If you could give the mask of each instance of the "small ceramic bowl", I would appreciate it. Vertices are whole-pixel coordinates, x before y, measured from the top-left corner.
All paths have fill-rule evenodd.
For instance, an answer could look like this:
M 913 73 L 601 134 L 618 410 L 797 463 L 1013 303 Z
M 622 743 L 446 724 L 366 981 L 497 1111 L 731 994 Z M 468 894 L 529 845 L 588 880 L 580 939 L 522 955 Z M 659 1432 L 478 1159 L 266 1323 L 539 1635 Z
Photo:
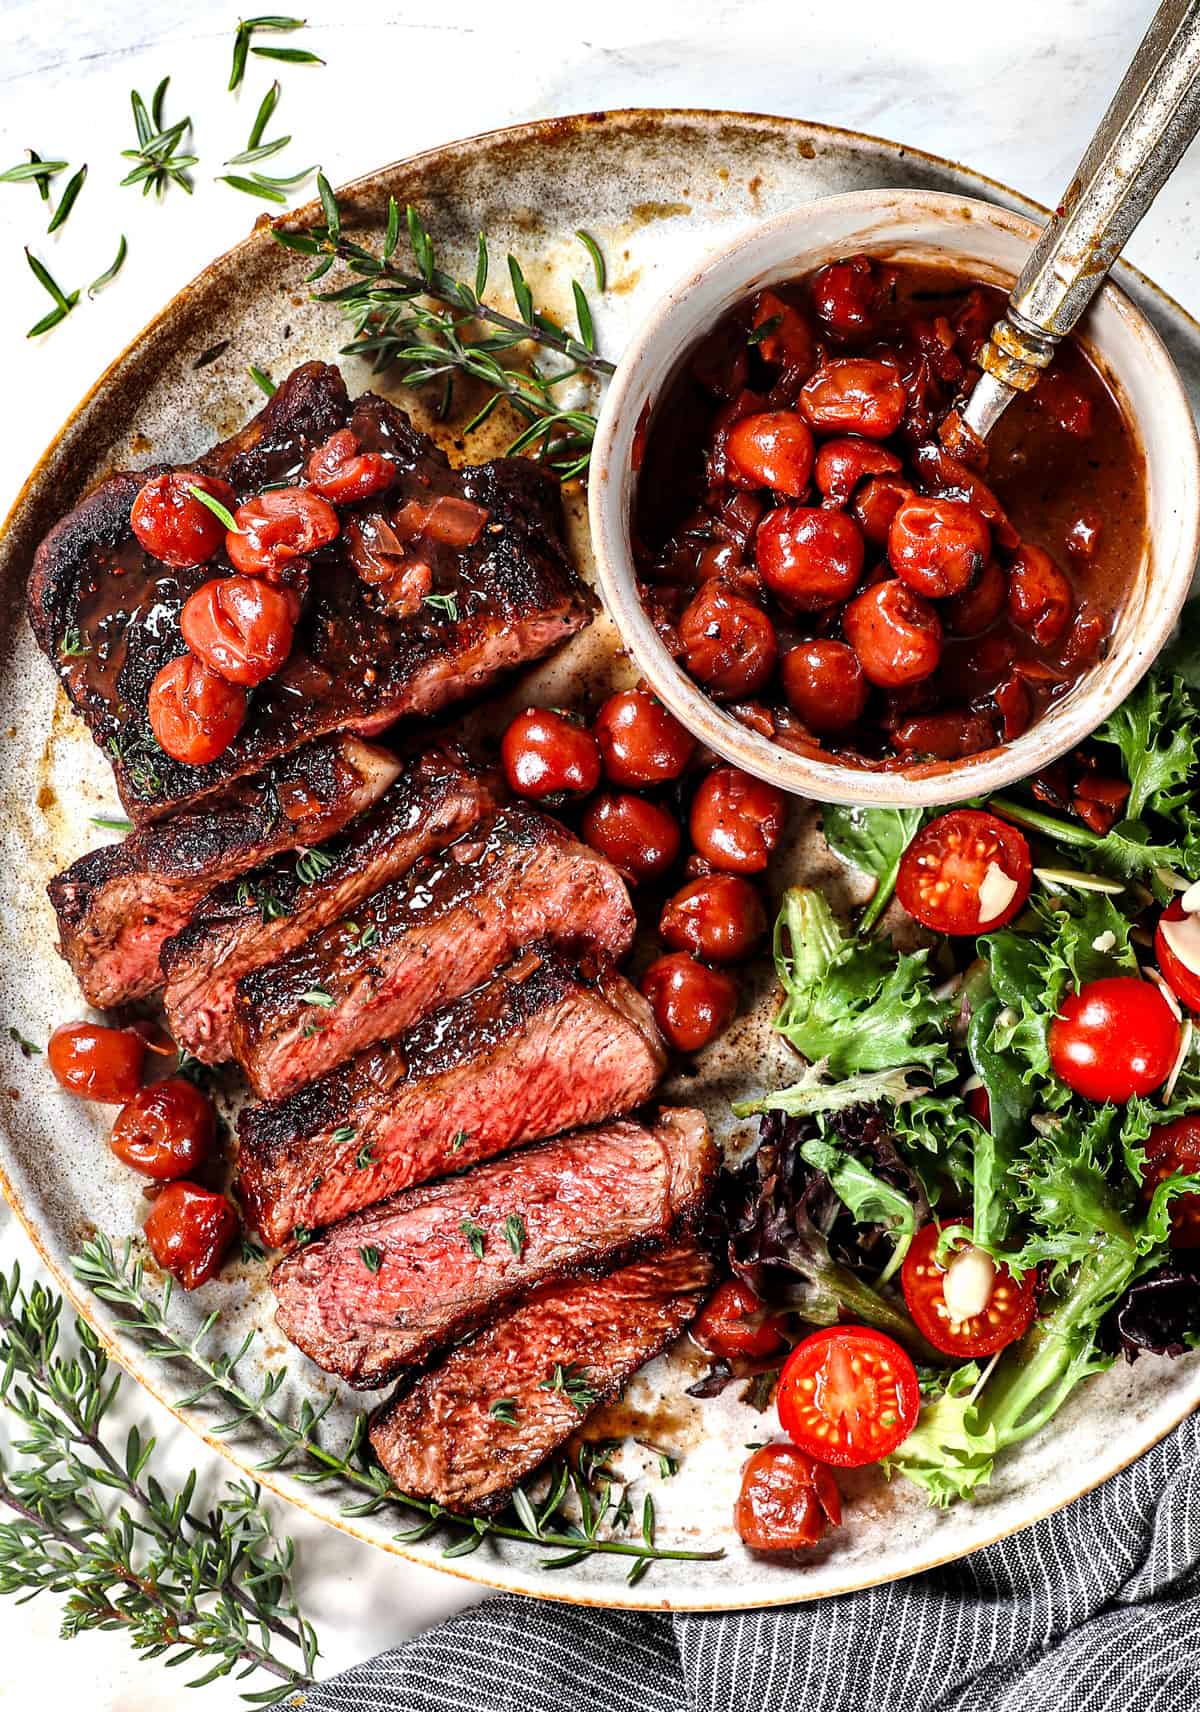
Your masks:
M 1200 543 L 1200 451 L 1189 402 L 1171 358 L 1149 322 L 1117 288 L 1106 282 L 1076 334 L 1108 381 L 1140 443 L 1146 469 L 1148 528 L 1142 561 L 1129 567 L 1128 593 L 1116 622 L 1109 653 L 1018 739 L 956 762 L 924 761 L 890 772 L 798 756 L 739 723 L 686 674 L 661 643 L 638 597 L 631 545 L 634 431 L 649 417 L 681 361 L 720 319 L 753 292 L 806 273 L 839 256 L 862 252 L 913 262 L 949 261 L 983 281 L 1009 289 L 1040 233 L 1034 222 L 990 204 L 934 192 L 881 190 L 820 199 L 745 232 L 668 292 L 635 334 L 615 372 L 600 416 L 590 468 L 590 523 L 601 588 L 610 613 L 645 680 L 687 729 L 726 760 L 791 792 L 825 802 L 911 806 L 946 804 L 998 789 L 1042 768 L 1080 742 L 1129 694 L 1167 640 L 1189 588 Z

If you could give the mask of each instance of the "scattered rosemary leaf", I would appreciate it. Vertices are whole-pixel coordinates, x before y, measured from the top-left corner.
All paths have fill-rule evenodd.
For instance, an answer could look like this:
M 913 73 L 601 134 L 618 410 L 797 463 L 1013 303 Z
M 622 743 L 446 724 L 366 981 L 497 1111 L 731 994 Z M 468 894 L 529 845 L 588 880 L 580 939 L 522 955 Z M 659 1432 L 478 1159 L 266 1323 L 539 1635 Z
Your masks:
M 58 652 L 60 658 L 78 658 L 85 657 L 91 653 L 90 644 L 84 642 L 78 626 L 70 626 L 64 633 L 60 643 Z
M 188 489 L 191 495 L 214 514 L 229 533 L 244 534 L 228 509 L 216 496 L 196 484 L 189 484 Z
M 243 193 L 280 205 L 286 205 L 287 196 L 273 186 L 268 185 L 257 178 L 249 178 L 234 174 L 218 175 L 217 182 L 223 182 Z
M 133 823 L 127 817 L 98 815 L 90 818 L 90 824 L 105 830 L 127 833 L 133 831 Z
M 760 324 L 749 331 L 746 336 L 746 343 L 750 346 L 757 346 L 775 330 L 781 323 L 783 318 L 781 312 L 767 318 Z
M 453 622 L 457 622 L 459 616 L 456 596 L 452 593 L 431 594 L 424 597 L 423 604 L 442 613 Z
M 281 86 L 276 79 L 271 85 L 261 102 L 249 136 L 247 147 L 248 151 L 254 151 L 261 143 L 266 127 L 278 104 L 281 94 Z
M 256 365 L 250 364 L 247 371 L 251 379 L 262 391 L 268 397 L 273 396 L 277 389 L 277 385 L 267 373 Z
M 586 348 L 590 351 L 595 351 L 595 341 L 594 326 L 590 309 L 586 296 L 578 282 L 573 280 L 572 285 L 580 336 Z
M 595 238 L 585 230 L 578 229 L 575 235 L 587 252 L 592 262 L 596 288 L 600 292 L 606 291 L 606 266 L 604 257 Z
M 370 1149 L 370 1142 L 362 1144 L 356 1156 L 355 1163 L 356 1169 L 366 1169 L 378 1162 Z
M 514 1255 L 520 1260 L 527 1241 L 527 1232 L 523 1217 L 519 1214 L 510 1214 L 505 1218 L 504 1229 L 505 1237 Z
M 47 227 L 47 234 L 53 233 L 65 223 L 86 180 L 88 169 L 86 162 L 72 177 L 68 182 Z
M 460 1151 L 468 1138 L 467 1133 L 459 1129 L 451 1139 L 450 1146 L 453 1153 Z
M 489 1407 L 488 1412 L 491 1417 L 508 1425 L 514 1426 L 518 1425 L 518 1414 L 517 1399 L 510 1397 L 497 1398 Z
M 78 303 L 80 294 L 78 289 L 66 294 L 42 262 L 27 248 L 24 252 L 30 269 L 43 287 L 53 299 L 54 307 L 28 330 L 26 337 L 33 338 L 49 330 L 60 323 Z
M 301 852 L 295 868 L 297 879 L 303 884 L 310 884 L 328 871 L 332 866 L 332 859 L 318 849 L 313 848 Z
M 379 1272 L 382 1261 L 381 1251 L 375 1245 L 366 1245 L 359 1248 L 359 1253 L 364 1265 L 370 1273 L 375 1274 Z
M 42 1048 L 22 1035 L 15 1026 L 10 1026 L 8 1031 L 10 1039 L 16 1044 L 24 1058 L 28 1059 L 42 1054 Z
M 599 1392 L 585 1380 L 586 1369 L 579 1363 L 556 1364 L 550 1377 L 540 1383 L 539 1388 L 547 1391 L 560 1392 L 581 1413 L 586 1413 L 598 1399 Z
M 245 72 L 252 36 L 258 29 L 287 33 L 303 28 L 307 20 L 277 15 L 264 15 L 240 21 L 236 29 L 228 91 L 232 92 L 241 84 Z
M 193 370 L 198 370 L 207 366 L 218 359 L 229 347 L 232 341 L 227 338 L 219 341 L 201 353 L 192 366 Z
M 308 1227 L 301 1224 L 294 1227 L 292 1233 L 292 1241 L 298 1246 L 305 1246 L 312 1242 L 315 1233 Z
M 342 1144 L 354 1139 L 357 1133 L 356 1125 L 343 1125 L 334 1130 L 331 1135 L 331 1141 L 335 1144 Z
M 459 1227 L 462 1234 L 466 1239 L 471 1252 L 478 1260 L 483 1258 L 486 1235 L 484 1228 L 469 1218 L 464 1218 L 460 1223 Z
M 93 297 L 113 280 L 121 270 L 127 255 L 127 242 L 123 233 L 120 238 L 115 258 L 111 265 L 92 282 L 88 288 L 88 296 Z
M 301 995 L 301 1002 L 322 1008 L 331 1008 L 335 1003 L 334 997 L 322 987 L 314 986 Z
M 253 46 L 250 51 L 256 56 L 286 63 L 324 65 L 324 60 L 314 53 L 303 49 L 275 48 L 263 46 Z
M 48 180 L 67 168 L 69 163 L 64 160 L 44 160 L 31 150 L 29 162 L 20 163 L 0 173 L 0 183 L 35 182 L 47 200 L 49 195 Z
M 252 1237 L 243 1232 L 240 1238 L 240 1249 L 242 1262 L 251 1263 L 262 1261 L 265 1257 L 265 1251 L 262 1245 Z

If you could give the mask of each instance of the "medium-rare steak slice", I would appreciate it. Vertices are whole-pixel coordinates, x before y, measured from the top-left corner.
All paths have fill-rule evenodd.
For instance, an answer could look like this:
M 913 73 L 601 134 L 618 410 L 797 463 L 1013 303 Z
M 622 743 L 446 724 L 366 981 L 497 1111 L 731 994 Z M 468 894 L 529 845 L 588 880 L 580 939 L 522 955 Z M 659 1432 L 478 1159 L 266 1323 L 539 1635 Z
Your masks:
M 395 779 L 401 765 L 390 751 L 347 732 L 323 738 L 275 761 L 261 773 L 237 782 L 226 796 L 194 812 L 134 832 L 123 841 L 87 853 L 49 882 L 47 890 L 58 920 L 61 954 L 69 962 L 89 1002 L 102 1009 L 148 994 L 161 985 L 159 947 L 184 926 L 193 907 L 211 888 L 278 853 L 321 842 L 374 803 Z
M 559 485 L 541 466 L 520 457 L 459 469 L 393 405 L 370 393 L 351 404 L 337 369 L 309 363 L 294 371 L 243 432 L 184 467 L 228 479 L 241 501 L 269 485 L 300 480 L 308 454 L 337 430 L 348 426 L 363 448 L 392 459 L 397 477 L 384 496 L 340 511 L 341 534 L 309 559 L 309 586 L 290 658 L 280 671 L 251 692 L 246 722 L 228 750 L 206 766 L 176 762 L 157 746 L 146 717 L 149 689 L 160 667 L 185 652 L 178 621 L 183 602 L 203 583 L 230 570 L 224 551 L 200 568 L 170 569 L 144 551 L 130 529 L 131 504 L 146 479 L 170 466 L 114 474 L 93 490 L 42 540 L 27 584 L 29 618 L 74 707 L 113 762 L 121 798 L 135 822 L 155 819 L 214 792 L 313 737 L 343 728 L 376 730 L 405 714 L 430 713 L 487 685 L 498 671 L 541 657 L 588 622 L 596 603 L 570 565 L 562 540 Z M 399 607 L 375 572 L 410 561 L 391 523 L 414 501 L 423 516 L 440 496 L 468 501 L 488 514 L 476 540 L 463 547 L 418 534 L 421 592 Z M 352 552 L 374 580 L 360 577 Z
M 662 1111 L 653 1130 L 625 1120 L 540 1143 L 451 1179 L 407 1192 L 337 1224 L 314 1243 L 287 1256 L 273 1271 L 278 1327 L 316 1364 L 358 1387 L 376 1387 L 470 1332 L 510 1303 L 551 1280 L 604 1271 L 668 1240 L 701 1210 L 718 1158 L 702 1114 L 685 1109 Z
M 171 1032 L 178 1043 L 204 1062 L 218 1063 L 232 1056 L 229 1029 L 235 986 L 241 976 L 298 948 L 311 933 L 338 920 L 366 897 L 406 871 L 420 858 L 444 847 L 495 808 L 489 787 L 456 749 L 434 750 L 411 765 L 368 814 L 302 862 L 282 856 L 240 879 L 214 889 L 199 904 L 184 927 L 163 946 L 159 959 L 166 980 L 164 1003 Z
M 349 917 L 316 934 L 286 959 L 246 975 L 237 984 L 231 1028 L 233 1051 L 259 1097 L 278 1100 L 376 1041 L 395 1035 L 437 1007 L 470 989 L 539 937 L 592 942 L 618 959 L 631 943 L 635 919 L 624 882 L 607 860 L 577 841 L 559 823 L 519 803 L 476 828 L 364 902 Z
M 665 1065 L 664 1051 L 647 1001 L 602 956 L 591 951 L 572 959 L 542 943 L 471 992 L 429 1016 L 398 1039 L 380 1044 L 278 1104 L 244 1107 L 239 1117 L 239 1195 L 247 1217 L 272 1245 L 282 1245 L 297 1227 L 315 1229 L 412 1186 L 475 1164 L 511 1147 L 611 1117 L 649 1099 Z
M 546 1286 L 463 1346 L 374 1414 L 369 1437 L 381 1464 L 401 1491 L 434 1501 L 453 1511 L 486 1513 L 499 1507 L 509 1492 L 577 1429 L 593 1407 L 614 1397 L 637 1370 L 674 1340 L 693 1318 L 714 1275 L 710 1261 L 693 1243 L 685 1242 L 598 1279 L 580 1279 Z M 502 1415 L 491 1411 L 502 1400 L 507 1406 Z

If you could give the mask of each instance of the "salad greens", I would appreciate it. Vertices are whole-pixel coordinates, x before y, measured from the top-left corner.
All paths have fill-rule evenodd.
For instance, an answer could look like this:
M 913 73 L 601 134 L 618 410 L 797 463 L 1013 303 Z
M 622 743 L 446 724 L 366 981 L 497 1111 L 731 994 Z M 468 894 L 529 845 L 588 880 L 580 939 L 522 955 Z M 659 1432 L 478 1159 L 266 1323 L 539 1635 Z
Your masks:
M 860 932 L 869 932 L 880 919 L 893 894 L 900 861 L 904 851 L 926 817 L 924 810 L 830 805 L 823 812 L 823 831 L 826 842 L 842 861 L 873 878 L 877 884 L 860 920 Z

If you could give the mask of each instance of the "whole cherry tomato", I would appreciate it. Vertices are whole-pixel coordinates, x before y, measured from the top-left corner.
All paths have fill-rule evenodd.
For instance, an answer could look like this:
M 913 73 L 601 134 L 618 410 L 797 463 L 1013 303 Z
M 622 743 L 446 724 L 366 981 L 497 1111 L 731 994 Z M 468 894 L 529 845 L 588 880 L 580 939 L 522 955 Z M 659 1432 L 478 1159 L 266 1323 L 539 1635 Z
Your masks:
M 781 1424 L 795 1444 L 819 1461 L 835 1466 L 855 1467 L 879 1461 L 897 1448 L 915 1426 L 920 1406 L 919 1381 L 911 1359 L 893 1339 L 868 1327 L 839 1325 L 812 1334 L 793 1349 L 784 1366 L 776 1395 Z
M 812 433 L 802 417 L 791 411 L 776 411 L 747 416 L 738 421 L 729 432 L 725 444 L 727 458 L 739 483 L 754 488 L 765 487 L 794 498 L 800 498 L 807 488 L 813 468 L 814 444 Z
M 810 426 L 824 434 L 859 434 L 871 439 L 885 439 L 897 431 L 903 419 L 908 399 L 895 367 L 875 359 L 855 357 L 824 361 L 801 390 L 798 406 Z
M 526 797 L 539 798 L 562 794 L 583 795 L 595 789 L 600 777 L 600 752 L 594 737 L 585 728 L 554 710 L 528 709 L 509 724 L 501 743 L 501 758 L 510 789 Z
M 218 516 L 191 492 L 194 487 L 203 490 L 228 509 L 236 502 L 233 489 L 223 480 L 191 472 L 173 472 L 150 478 L 140 490 L 133 503 L 130 522 L 134 535 L 147 552 L 171 568 L 184 568 L 204 564 L 216 554 L 225 539 L 225 527 Z
M 947 602 L 943 610 L 944 622 L 954 634 L 968 637 L 980 635 L 992 625 L 1005 609 L 1008 597 L 1008 583 L 1006 575 L 997 562 L 993 560 L 987 564 L 975 585 Z
M 912 917 L 937 932 L 953 935 L 973 935 L 1007 925 L 1023 908 L 1030 889 L 1032 869 L 1028 843 L 1020 830 L 986 811 L 960 809 L 938 816 L 918 832 L 903 854 L 897 876 L 895 896 Z
M 172 1274 L 188 1290 L 197 1288 L 216 1274 L 238 1228 L 238 1216 L 225 1196 L 185 1180 L 168 1183 L 156 1197 L 143 1229 L 153 1257 L 161 1269 Z
M 1173 1067 L 1180 1039 L 1180 1025 L 1157 986 L 1134 975 L 1101 978 L 1086 984 L 1064 1000 L 1050 1025 L 1047 1042 L 1052 1070 L 1074 1091 L 1093 1101 L 1123 1104 L 1136 1095 L 1145 1095 L 1164 1084 Z
M 762 580 L 788 611 L 815 611 L 846 599 L 857 584 L 864 563 L 864 540 L 852 519 L 842 511 L 794 506 L 776 508 L 761 522 L 755 538 L 755 559 Z
M 246 710 L 246 691 L 213 672 L 200 659 L 189 653 L 163 666 L 152 683 L 148 704 L 148 718 L 155 738 L 163 751 L 179 762 L 195 766 L 207 765 L 228 749 L 244 722 Z
M 855 723 L 863 714 L 870 690 L 857 656 L 851 646 L 835 640 L 819 638 L 798 644 L 784 655 L 780 667 L 782 683 L 788 702 L 810 730 L 820 735 L 835 733 Z
M 867 543 L 881 550 L 886 546 L 891 523 L 898 508 L 914 491 L 911 482 L 897 474 L 885 474 L 868 478 L 855 492 L 850 509 Z
M 812 302 L 817 315 L 829 330 L 840 337 L 860 337 L 872 331 L 889 294 L 891 276 L 868 256 L 859 255 L 835 261 L 819 270 L 812 281 Z
M 1175 1174 L 1200 1174 L 1200 1116 L 1188 1115 L 1153 1129 L 1145 1144 L 1144 1188 L 1147 1201 L 1161 1182 Z M 1186 1192 L 1175 1197 L 1170 1204 L 1171 1229 L 1170 1246 L 1177 1249 L 1200 1249 L 1200 1193 Z
M 899 579 L 929 600 L 961 595 L 984 570 L 990 549 L 990 533 L 987 523 L 974 507 L 956 499 L 914 496 L 902 502 L 891 521 L 888 539 L 888 558 Z
M 843 613 L 843 629 L 869 681 L 883 689 L 897 689 L 931 676 L 940 662 L 943 645 L 942 627 L 934 608 L 897 578 L 872 585 L 852 600 Z
M 659 877 L 673 865 L 679 854 L 681 838 L 678 823 L 665 808 L 630 793 L 602 792 L 587 807 L 580 827 L 584 841 L 609 859 L 624 874 L 635 881 Z
M 1013 623 L 1033 637 L 1040 645 L 1051 646 L 1061 638 L 1069 622 L 1074 604 L 1070 582 L 1046 552 L 1035 546 L 1024 544 L 1013 558 L 1009 571 L 1008 611 Z
M 671 952 L 659 958 L 645 971 L 640 984 L 642 993 L 650 1001 L 660 1030 L 670 1045 L 680 1052 L 697 1052 L 723 1033 L 735 1016 L 737 1007 L 737 987 L 727 974 L 707 967 L 684 952 Z
M 637 786 L 653 785 L 673 780 L 683 772 L 695 750 L 695 740 L 653 695 L 642 689 L 630 689 L 611 696 L 600 709 L 593 724 L 606 775 L 613 784 Z
M 207 581 L 189 597 L 182 610 L 179 626 L 191 652 L 220 677 L 238 685 L 253 686 L 265 680 L 285 663 L 291 651 L 294 633 L 293 605 L 288 591 L 277 590 L 259 578 L 235 576 Z
M 729 765 L 714 769 L 700 784 L 693 800 L 690 818 L 690 834 L 695 850 L 717 870 L 743 874 L 762 872 L 783 830 L 786 805 L 783 793 L 773 786 Z
M 333 504 L 350 504 L 384 491 L 394 480 L 396 467 L 392 460 L 377 452 L 362 452 L 357 438 L 350 429 L 344 428 L 337 431 L 311 454 L 306 466 L 306 478 L 310 487 Z
M 1180 953 L 1195 939 L 1200 939 L 1197 929 L 1200 918 L 1184 910 L 1181 900 L 1177 896 L 1160 916 L 1155 935 L 1154 951 L 1159 970 L 1180 1003 L 1193 1011 L 1200 1011 L 1200 976 Z
M 113 1028 L 87 1022 L 59 1025 L 51 1035 L 46 1049 L 50 1070 L 63 1088 L 82 1097 L 105 1103 L 125 1103 L 139 1090 L 146 1045 L 141 1036 L 131 1030 Z
M 289 566 L 337 538 L 341 524 L 331 504 L 309 489 L 293 487 L 267 491 L 239 506 L 234 515 L 238 530 L 226 536 L 226 553 L 236 569 L 248 576 L 264 577 L 272 582 L 286 577 Z
M 970 1226 L 951 1219 L 928 1224 L 914 1237 L 902 1266 L 901 1285 L 908 1309 L 917 1328 L 935 1348 L 953 1357 L 969 1358 L 990 1355 L 1023 1337 L 1036 1313 L 1035 1274 L 1028 1269 L 1018 1281 L 1008 1269 L 968 1242 L 950 1254 L 944 1269 L 935 1258 L 942 1230 L 958 1228 L 969 1238 Z
M 841 1522 L 841 1498 L 833 1475 L 829 1468 L 795 1446 L 780 1442 L 759 1447 L 744 1465 L 734 1519 L 738 1534 L 749 1550 L 766 1553 L 795 1551 L 815 1546 L 830 1528 Z
M 715 579 L 705 583 L 680 618 L 678 629 L 687 670 L 717 699 L 734 700 L 754 695 L 766 684 L 775 669 L 778 647 L 774 626 L 765 611 L 751 599 Z
M 179 1076 L 141 1089 L 120 1111 L 109 1139 L 113 1153 L 124 1163 L 155 1180 L 168 1180 L 189 1175 L 202 1167 L 210 1156 L 216 1136 L 215 1115 L 210 1101 L 193 1083 Z
M 761 898 L 751 883 L 736 874 L 716 873 L 691 881 L 669 900 L 659 922 L 659 935 L 672 950 L 687 951 L 704 960 L 717 963 L 737 963 L 747 958 L 766 932 L 766 914 Z
M 860 482 L 866 477 L 898 473 L 903 469 L 900 458 L 877 443 L 859 437 L 845 436 L 825 440 L 817 453 L 814 470 L 816 484 L 828 503 L 841 506 L 847 502 Z
M 704 1305 L 690 1327 L 691 1336 L 707 1352 L 717 1357 L 757 1359 L 767 1357 L 782 1347 L 784 1340 L 778 1321 L 767 1313 L 763 1303 L 753 1290 L 739 1279 L 728 1279 L 720 1284 Z

